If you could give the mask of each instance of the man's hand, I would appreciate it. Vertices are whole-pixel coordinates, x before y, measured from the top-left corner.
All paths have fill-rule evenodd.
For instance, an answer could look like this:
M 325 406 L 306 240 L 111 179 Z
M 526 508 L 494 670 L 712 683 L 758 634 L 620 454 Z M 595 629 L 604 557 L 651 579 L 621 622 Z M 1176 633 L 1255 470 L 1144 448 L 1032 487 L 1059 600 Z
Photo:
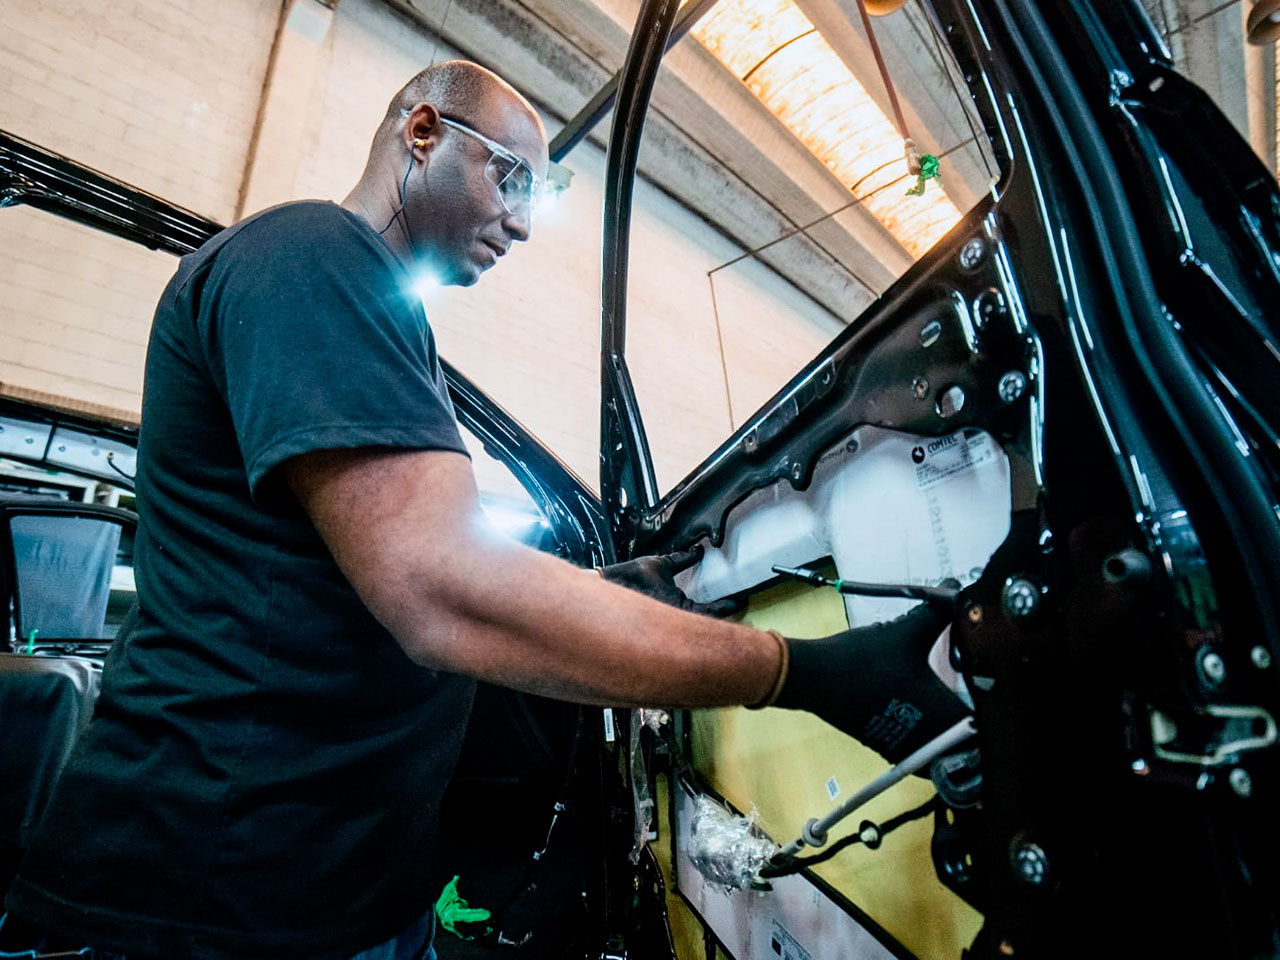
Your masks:
M 645 556 L 600 568 L 600 573 L 607 581 L 627 588 L 678 609 L 719 618 L 741 611 L 743 603 L 735 598 L 727 598 L 707 603 L 697 603 L 689 599 L 674 583 L 674 575 L 698 562 L 703 554 L 702 546 L 696 545 L 690 549 L 662 556 Z
M 849 630 L 820 640 L 787 640 L 790 660 L 788 673 L 773 706 L 810 711 L 896 763 L 961 720 L 970 712 L 959 698 L 939 680 L 927 663 L 928 652 L 950 620 L 950 614 L 923 603 L 904 616 L 890 622 Z

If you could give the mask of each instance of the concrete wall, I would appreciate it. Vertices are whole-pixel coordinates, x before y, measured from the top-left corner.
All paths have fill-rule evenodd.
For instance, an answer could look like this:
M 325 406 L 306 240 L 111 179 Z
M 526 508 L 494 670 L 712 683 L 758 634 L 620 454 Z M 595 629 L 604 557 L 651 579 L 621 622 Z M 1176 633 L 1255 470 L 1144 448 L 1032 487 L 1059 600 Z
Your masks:
M 312 0 L 297 0 L 287 19 L 275 0 L 127 0 L 103 6 L 67 0 L 0 0 L 0 82 L 8 94 L 0 103 L 1 127 L 223 222 L 295 196 L 341 199 L 361 172 L 370 137 L 392 93 L 422 65 L 454 52 L 377 0 L 343 0 L 333 12 Z M 749 262 L 715 275 L 715 298 L 706 272 L 739 252 L 721 234 L 664 193 L 643 182 L 638 188 L 631 276 L 629 355 L 663 490 L 675 484 L 839 330 L 839 322 L 764 267 Z M 603 153 L 585 144 L 570 157 L 574 185 L 535 225 L 534 236 L 473 288 L 431 291 L 426 299 L 443 353 L 522 420 L 590 484 L 597 484 L 599 275 Z M 139 406 L 143 352 L 154 301 L 174 267 L 173 260 L 34 212 L 10 209 L 0 219 L 0 382 L 136 412 Z M 500 490 L 507 485 L 483 468 L 482 485 Z

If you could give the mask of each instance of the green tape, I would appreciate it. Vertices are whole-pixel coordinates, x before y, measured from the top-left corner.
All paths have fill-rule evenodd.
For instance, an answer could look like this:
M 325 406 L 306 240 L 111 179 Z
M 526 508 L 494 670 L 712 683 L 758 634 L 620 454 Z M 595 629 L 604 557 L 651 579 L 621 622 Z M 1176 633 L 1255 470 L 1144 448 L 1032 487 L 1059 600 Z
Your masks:
M 38 634 L 38 628 L 33 628 L 30 632 L 28 639 L 28 643 L 26 651 L 28 655 L 34 655 L 34 646 L 35 640 Z
M 939 159 L 936 155 L 926 154 L 921 157 L 921 165 L 916 184 L 905 192 L 906 196 L 923 196 L 927 180 L 939 178 Z
M 488 909 L 472 907 L 462 898 L 458 891 L 459 876 L 455 876 L 444 888 L 435 906 L 435 912 L 440 924 L 444 929 L 463 940 L 472 940 L 475 935 L 462 932 L 457 928 L 460 923 L 478 923 L 490 919 L 491 913 Z

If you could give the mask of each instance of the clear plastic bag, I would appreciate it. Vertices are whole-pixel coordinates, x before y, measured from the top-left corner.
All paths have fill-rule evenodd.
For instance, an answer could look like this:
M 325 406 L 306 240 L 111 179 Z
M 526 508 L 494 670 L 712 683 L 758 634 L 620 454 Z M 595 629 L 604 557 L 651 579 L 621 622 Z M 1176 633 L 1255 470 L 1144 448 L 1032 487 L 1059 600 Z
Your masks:
M 735 815 L 706 795 L 700 795 L 695 801 L 688 852 L 691 862 L 708 881 L 726 891 L 740 890 L 748 887 L 764 865 L 775 855 L 779 848 L 774 842 L 760 834 L 757 828 L 757 814 L 754 808 L 748 816 Z

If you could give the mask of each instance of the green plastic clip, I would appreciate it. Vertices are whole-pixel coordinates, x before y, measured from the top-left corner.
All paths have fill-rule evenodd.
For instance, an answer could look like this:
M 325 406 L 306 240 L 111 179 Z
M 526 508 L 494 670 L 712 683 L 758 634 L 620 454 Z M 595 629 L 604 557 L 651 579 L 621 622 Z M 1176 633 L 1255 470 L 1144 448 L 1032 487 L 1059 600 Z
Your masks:
M 459 876 L 455 876 L 444 888 L 435 906 L 436 915 L 443 928 L 463 940 L 474 940 L 474 935 L 465 934 L 458 929 L 458 924 L 469 923 L 478 923 L 490 919 L 491 913 L 488 909 L 471 907 L 461 896 L 458 891 Z
M 916 184 L 905 192 L 906 196 L 923 196 L 927 179 L 937 179 L 939 175 L 939 160 L 937 156 L 929 154 L 921 155 L 920 168 Z

